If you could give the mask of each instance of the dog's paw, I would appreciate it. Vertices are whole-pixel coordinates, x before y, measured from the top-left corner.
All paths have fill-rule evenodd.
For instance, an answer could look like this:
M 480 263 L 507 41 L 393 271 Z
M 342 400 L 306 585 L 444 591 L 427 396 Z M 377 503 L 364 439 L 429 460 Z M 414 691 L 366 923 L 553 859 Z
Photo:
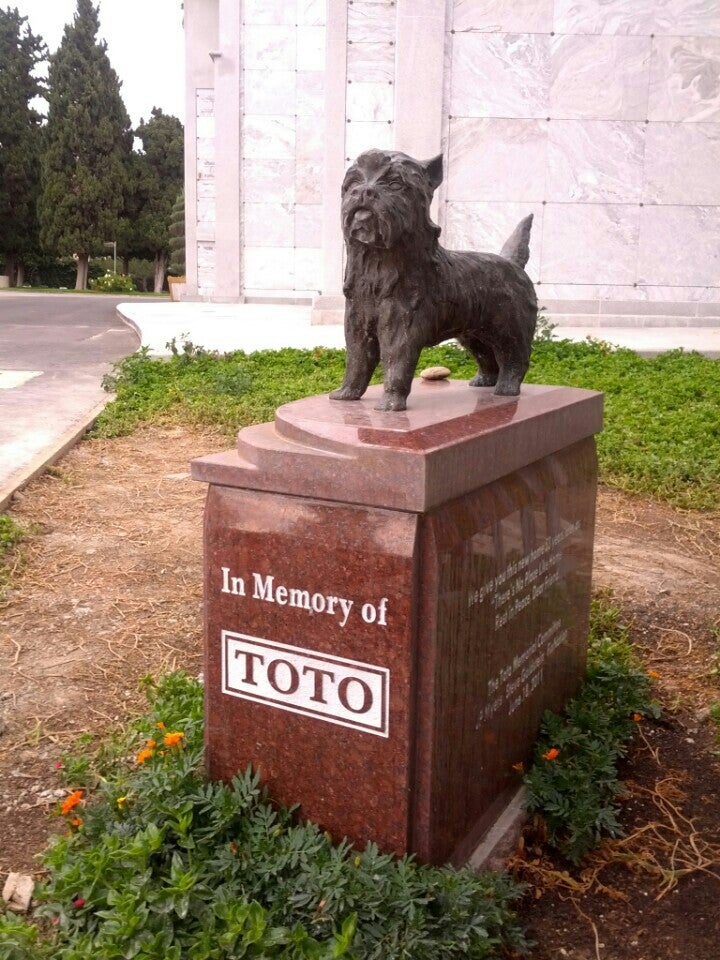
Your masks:
M 518 396 L 520 393 L 520 383 L 505 382 L 507 383 L 498 382 L 493 393 L 498 396 Z
M 329 393 L 329 398 L 332 400 L 353 401 L 361 398 L 362 392 L 345 387 L 341 387 Z
M 469 385 L 473 387 L 492 387 L 496 385 L 497 381 L 497 376 L 478 373 L 469 381 Z
M 383 396 L 375 407 L 376 410 L 383 411 L 403 411 L 407 409 L 407 398 L 400 396 L 387 394 Z

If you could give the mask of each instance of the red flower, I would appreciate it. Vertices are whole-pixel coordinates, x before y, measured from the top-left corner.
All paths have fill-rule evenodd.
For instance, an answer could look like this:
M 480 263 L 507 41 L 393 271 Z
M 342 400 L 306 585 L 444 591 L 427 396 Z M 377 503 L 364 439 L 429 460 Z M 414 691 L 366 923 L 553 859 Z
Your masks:
M 86 903 L 85 899 L 81 898 L 78 898 L 73 901 L 73 905 L 78 908 L 82 908 L 85 904 Z

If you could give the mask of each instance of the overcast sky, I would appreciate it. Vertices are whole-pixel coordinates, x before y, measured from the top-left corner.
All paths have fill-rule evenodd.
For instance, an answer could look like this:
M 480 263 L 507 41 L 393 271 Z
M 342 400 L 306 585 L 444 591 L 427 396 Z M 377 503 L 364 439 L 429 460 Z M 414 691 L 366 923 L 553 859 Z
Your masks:
M 184 54 L 181 0 L 100 0 L 100 36 L 107 41 L 109 58 L 122 83 L 121 93 L 133 124 L 137 125 L 141 118 L 148 118 L 154 105 L 184 121 Z M 72 21 L 76 5 L 75 0 L 0 0 L 0 6 L 18 8 L 22 16 L 27 16 L 32 31 L 42 37 L 52 53 L 56 50 L 62 38 L 65 24 Z

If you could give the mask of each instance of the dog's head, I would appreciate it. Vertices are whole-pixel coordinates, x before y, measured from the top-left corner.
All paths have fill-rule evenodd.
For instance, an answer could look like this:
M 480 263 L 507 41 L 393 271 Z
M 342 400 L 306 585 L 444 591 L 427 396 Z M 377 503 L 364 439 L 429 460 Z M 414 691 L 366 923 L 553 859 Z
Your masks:
M 395 246 L 404 234 L 415 235 L 430 232 L 434 239 L 439 235 L 441 229 L 430 220 L 430 205 L 434 191 L 443 180 L 442 154 L 426 162 L 416 160 L 400 152 L 369 150 L 359 156 L 346 172 L 342 187 L 342 228 L 346 240 L 372 247 L 389 249 Z

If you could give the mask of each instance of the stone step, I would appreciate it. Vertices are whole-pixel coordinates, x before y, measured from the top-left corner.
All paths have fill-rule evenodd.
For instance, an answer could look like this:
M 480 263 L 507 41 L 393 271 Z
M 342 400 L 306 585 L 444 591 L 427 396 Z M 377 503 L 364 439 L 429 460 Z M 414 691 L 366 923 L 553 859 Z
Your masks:
M 628 328 L 632 329 L 652 327 L 667 328 L 683 327 L 688 328 L 720 328 L 720 315 L 714 316 L 689 316 L 646 314 L 629 315 L 625 314 L 588 314 L 551 312 L 547 309 L 543 314 L 549 322 L 559 327 L 596 327 L 601 329 L 610 328 Z

